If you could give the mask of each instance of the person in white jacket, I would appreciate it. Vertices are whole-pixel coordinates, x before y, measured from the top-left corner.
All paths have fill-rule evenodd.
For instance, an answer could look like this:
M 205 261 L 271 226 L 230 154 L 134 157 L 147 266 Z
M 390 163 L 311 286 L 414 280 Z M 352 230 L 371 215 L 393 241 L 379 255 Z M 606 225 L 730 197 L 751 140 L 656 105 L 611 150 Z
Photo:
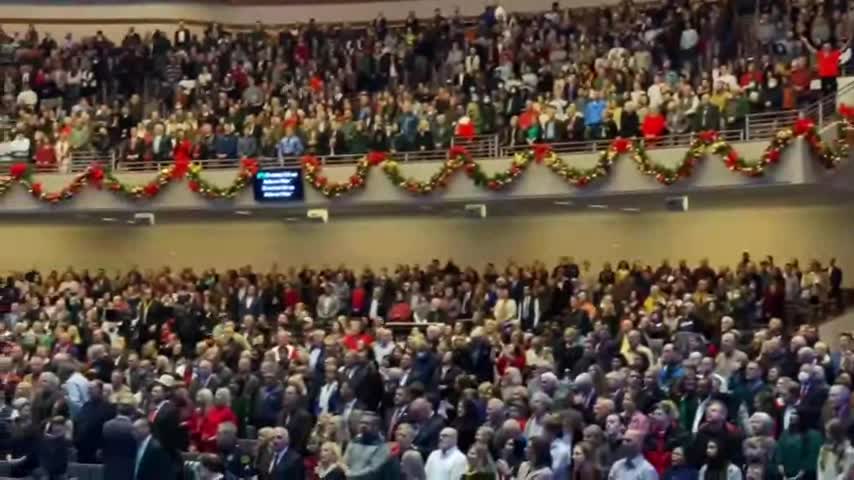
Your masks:
M 817 464 L 817 480 L 849 480 L 854 472 L 854 448 L 847 437 L 845 425 L 841 420 L 834 418 L 828 422 L 825 428 L 825 442 L 820 449 Z
M 460 480 L 466 472 L 468 464 L 466 456 L 458 449 L 457 444 L 458 435 L 456 430 L 452 428 L 446 428 L 440 431 L 438 443 L 439 448 L 435 450 L 429 455 L 425 468 L 427 480 Z

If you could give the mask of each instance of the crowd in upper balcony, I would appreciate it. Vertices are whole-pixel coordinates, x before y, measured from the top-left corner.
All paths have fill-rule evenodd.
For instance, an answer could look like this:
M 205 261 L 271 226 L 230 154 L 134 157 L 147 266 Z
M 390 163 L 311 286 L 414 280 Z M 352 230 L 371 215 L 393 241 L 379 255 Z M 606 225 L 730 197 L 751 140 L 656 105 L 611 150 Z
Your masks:
M 455 137 L 470 140 L 479 135 L 498 135 L 505 146 L 626 137 L 652 138 L 703 130 L 740 130 L 751 113 L 792 109 L 836 91 L 836 79 L 851 56 L 848 49 L 852 31 L 847 2 L 836 0 L 674 1 L 637 5 L 628 0 L 607 8 L 565 9 L 556 2 L 550 11 L 534 14 L 511 12 L 495 4 L 473 19 L 436 10 L 433 18 L 410 16 L 397 26 L 381 14 L 367 25 L 303 23 L 273 31 L 259 22 L 250 31 L 228 31 L 214 23 L 197 34 L 181 21 L 174 32 L 137 32 L 132 26 L 121 41 L 114 42 L 101 32 L 79 39 L 69 34 L 59 39 L 32 26 L 23 35 L 0 33 L 2 65 L 2 115 L 8 126 L 0 157 L 31 161 L 42 167 L 67 169 L 75 151 L 117 156 L 119 163 L 163 163 L 175 155 L 196 159 L 345 154 L 357 154 L 372 150 L 407 152 L 446 149 Z

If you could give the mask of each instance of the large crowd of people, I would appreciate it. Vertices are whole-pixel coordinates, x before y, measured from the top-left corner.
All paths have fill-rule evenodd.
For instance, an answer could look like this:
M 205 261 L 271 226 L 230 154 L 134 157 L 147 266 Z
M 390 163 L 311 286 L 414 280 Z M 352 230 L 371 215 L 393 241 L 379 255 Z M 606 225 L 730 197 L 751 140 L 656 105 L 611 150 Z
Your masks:
M 848 332 L 840 336 L 838 349 L 831 350 L 805 311 L 843 309 L 842 270 L 834 263 L 755 260 L 746 251 L 736 265 L 713 268 L 706 259 L 697 265 L 622 261 L 597 268 L 565 257 L 550 269 L 540 262 L 474 269 L 446 261 L 357 271 L 347 268 L 196 270 L 63 271 L 11 273 L 0 290 L 0 451 L 12 476 L 40 475 L 63 479 L 74 465 L 102 463 L 104 479 L 323 479 L 487 480 L 846 479 L 854 475 L 854 417 L 851 413 L 854 340 Z
M 132 26 L 121 41 L 112 41 L 99 32 L 85 38 L 55 38 L 32 27 L 23 35 L 1 33 L 3 114 L 7 138 L 0 145 L 0 158 L 31 161 L 44 169 L 68 169 L 75 152 L 117 157 L 119 164 L 161 163 L 175 156 L 198 159 L 226 159 L 362 153 L 371 150 L 408 152 L 446 150 L 452 138 L 497 135 L 505 146 L 624 137 L 653 137 L 704 130 L 739 130 L 750 113 L 792 109 L 833 91 L 843 65 L 851 60 L 847 46 L 852 37 L 847 2 L 832 0 L 689 1 L 670 0 L 655 4 L 624 2 L 614 6 L 586 9 L 563 9 L 557 2 L 550 11 L 534 14 L 511 13 L 496 3 L 475 19 L 436 10 L 434 18 L 420 19 L 411 14 L 402 26 L 394 27 L 381 15 L 368 25 L 320 25 L 313 21 L 275 32 L 259 23 L 249 32 L 230 32 L 214 24 L 198 35 L 180 23 L 174 32 L 137 32 Z

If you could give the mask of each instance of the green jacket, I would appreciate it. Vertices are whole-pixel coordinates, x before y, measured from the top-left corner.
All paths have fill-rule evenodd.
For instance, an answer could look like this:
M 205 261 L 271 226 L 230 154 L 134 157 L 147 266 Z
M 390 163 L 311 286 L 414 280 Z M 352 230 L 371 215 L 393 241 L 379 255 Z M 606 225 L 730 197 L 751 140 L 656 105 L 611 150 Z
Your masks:
M 822 443 L 822 436 L 816 430 L 808 430 L 800 434 L 787 431 L 781 435 L 776 444 L 772 459 L 772 463 L 775 471 L 777 466 L 783 465 L 786 477 L 792 477 L 801 471 L 815 473 L 819 453 Z

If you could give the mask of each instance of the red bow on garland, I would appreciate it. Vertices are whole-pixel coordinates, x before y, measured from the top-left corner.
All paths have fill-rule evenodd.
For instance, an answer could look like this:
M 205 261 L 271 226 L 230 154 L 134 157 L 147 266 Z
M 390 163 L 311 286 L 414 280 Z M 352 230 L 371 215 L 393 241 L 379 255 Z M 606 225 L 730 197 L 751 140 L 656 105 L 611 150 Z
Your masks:
M 10 176 L 17 180 L 23 178 L 27 173 L 30 167 L 25 163 L 15 163 L 10 168 Z
M 718 132 L 713 130 L 708 130 L 699 132 L 698 137 L 703 143 L 712 143 L 716 141 L 719 137 Z
M 148 197 L 155 197 L 160 191 L 160 185 L 156 183 L 150 183 L 144 186 L 143 191 L 144 195 Z
M 253 176 L 257 173 L 259 169 L 259 165 L 257 160 L 252 158 L 246 158 L 241 161 L 241 168 L 247 172 L 252 176 Z
M 840 103 L 838 111 L 839 111 L 839 114 L 849 121 L 854 120 L 854 107 L 851 107 L 844 103 Z
M 449 154 L 451 158 L 455 158 L 460 156 L 469 157 L 468 150 L 464 146 L 454 145 L 449 150 Z
M 372 166 L 376 166 L 382 164 L 386 159 L 386 153 L 379 151 L 370 151 L 367 156 L 368 163 Z
M 34 197 L 40 197 L 43 192 L 43 186 L 40 182 L 36 182 L 31 185 L 31 192 Z
M 319 165 L 319 161 L 317 157 L 311 155 L 307 155 L 302 157 L 301 161 L 303 166 L 305 167 L 309 167 L 313 168 L 318 166 Z
M 535 144 L 533 148 L 534 156 L 537 163 L 541 163 L 546 156 L 551 153 L 552 149 L 551 145 L 547 144 Z
M 814 123 L 811 119 L 807 118 L 799 118 L 795 123 L 793 129 L 793 133 L 797 136 L 801 136 L 806 135 L 811 132 L 814 127 Z
M 612 142 L 611 147 L 613 150 L 619 154 L 625 153 L 629 151 L 631 147 L 631 140 L 623 138 L 617 138 Z
M 93 163 L 88 170 L 88 180 L 98 188 L 101 188 L 102 184 L 105 174 L 103 167 L 97 163 Z

